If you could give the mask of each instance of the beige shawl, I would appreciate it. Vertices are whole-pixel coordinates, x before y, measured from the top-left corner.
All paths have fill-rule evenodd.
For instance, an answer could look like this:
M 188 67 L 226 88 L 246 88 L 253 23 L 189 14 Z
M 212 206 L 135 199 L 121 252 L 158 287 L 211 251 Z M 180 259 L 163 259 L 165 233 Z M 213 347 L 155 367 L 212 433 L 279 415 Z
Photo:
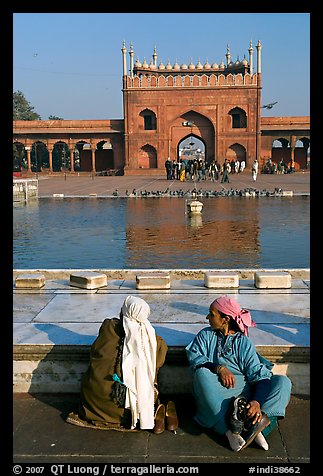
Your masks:
M 132 415 L 132 427 L 134 429 L 139 419 L 141 429 L 152 429 L 154 426 L 154 383 L 156 368 L 156 347 L 157 347 L 155 331 L 148 319 L 150 314 L 150 310 L 149 306 L 143 299 L 129 295 L 125 300 L 122 307 L 123 323 L 125 334 L 124 344 L 122 358 L 122 367 L 123 381 L 127 388 L 125 408 L 130 408 Z

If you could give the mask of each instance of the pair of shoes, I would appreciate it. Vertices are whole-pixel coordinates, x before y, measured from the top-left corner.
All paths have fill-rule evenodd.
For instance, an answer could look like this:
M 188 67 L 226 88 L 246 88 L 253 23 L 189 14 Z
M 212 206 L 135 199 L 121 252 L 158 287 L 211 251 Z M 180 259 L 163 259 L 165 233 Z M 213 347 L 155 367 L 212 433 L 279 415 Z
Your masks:
M 153 431 L 156 434 L 160 434 L 164 432 L 165 428 L 165 419 L 166 413 L 164 404 L 159 404 L 156 410 L 155 415 L 155 423 Z
M 168 401 L 166 408 L 166 424 L 167 430 L 176 432 L 175 431 L 178 427 L 178 418 L 176 410 L 175 403 L 172 401 Z
M 270 424 L 270 421 L 268 417 L 265 413 L 262 413 L 262 417 L 260 421 L 254 424 L 249 426 L 242 435 L 246 443 L 242 446 L 241 450 L 247 447 L 256 437 L 260 432 Z

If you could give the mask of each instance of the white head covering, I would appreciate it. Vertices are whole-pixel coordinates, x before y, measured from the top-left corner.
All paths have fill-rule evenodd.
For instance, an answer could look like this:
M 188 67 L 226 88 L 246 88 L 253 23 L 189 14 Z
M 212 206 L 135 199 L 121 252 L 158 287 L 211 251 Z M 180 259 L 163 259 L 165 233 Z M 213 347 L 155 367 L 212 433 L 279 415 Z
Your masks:
M 154 383 L 156 368 L 156 352 L 157 344 L 155 331 L 148 319 L 150 314 L 150 310 L 149 306 L 143 299 L 129 295 L 125 300 L 122 307 L 123 320 L 123 324 L 125 335 L 122 358 L 122 367 L 123 381 L 127 388 L 126 397 L 125 408 L 130 408 L 132 415 L 132 429 L 136 426 L 138 418 L 140 421 L 140 429 L 152 429 L 154 426 Z

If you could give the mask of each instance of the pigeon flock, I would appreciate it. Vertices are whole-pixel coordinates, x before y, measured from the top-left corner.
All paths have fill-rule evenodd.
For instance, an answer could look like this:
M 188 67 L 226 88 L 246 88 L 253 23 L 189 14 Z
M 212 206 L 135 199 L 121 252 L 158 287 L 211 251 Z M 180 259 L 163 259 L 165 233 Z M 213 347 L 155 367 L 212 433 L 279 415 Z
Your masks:
M 132 191 L 126 190 L 125 195 L 128 197 L 140 198 L 147 197 L 183 197 L 188 198 L 207 197 L 231 197 L 236 196 L 245 197 L 282 196 L 284 191 L 280 188 L 276 188 L 271 192 L 265 189 L 259 190 L 254 188 L 236 189 L 231 188 L 230 190 L 223 189 L 219 191 L 213 190 L 204 190 L 195 188 L 191 190 L 184 191 L 181 189 L 172 191 L 167 187 L 163 192 L 162 190 L 152 191 L 142 190 L 138 191 L 134 188 Z M 116 197 L 120 196 L 119 191 L 116 189 L 112 194 L 112 196 Z

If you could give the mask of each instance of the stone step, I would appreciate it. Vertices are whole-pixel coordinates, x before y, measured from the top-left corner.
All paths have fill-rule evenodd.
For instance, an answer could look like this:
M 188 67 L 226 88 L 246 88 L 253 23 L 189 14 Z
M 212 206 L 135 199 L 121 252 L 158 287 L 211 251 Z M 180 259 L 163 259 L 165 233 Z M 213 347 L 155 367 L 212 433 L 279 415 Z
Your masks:
M 81 375 L 86 371 L 89 361 L 90 345 L 36 345 L 16 344 L 13 348 L 13 386 L 14 392 L 69 393 L 75 393 L 79 392 Z M 310 359 L 310 347 L 294 346 L 261 346 L 256 346 L 257 351 L 266 358 L 274 363 L 273 373 L 289 376 L 293 385 L 292 391 L 293 395 L 310 395 L 309 371 Z M 165 363 L 159 374 L 159 386 L 162 393 L 182 394 L 191 392 L 191 376 L 189 370 L 184 346 L 169 346 Z

